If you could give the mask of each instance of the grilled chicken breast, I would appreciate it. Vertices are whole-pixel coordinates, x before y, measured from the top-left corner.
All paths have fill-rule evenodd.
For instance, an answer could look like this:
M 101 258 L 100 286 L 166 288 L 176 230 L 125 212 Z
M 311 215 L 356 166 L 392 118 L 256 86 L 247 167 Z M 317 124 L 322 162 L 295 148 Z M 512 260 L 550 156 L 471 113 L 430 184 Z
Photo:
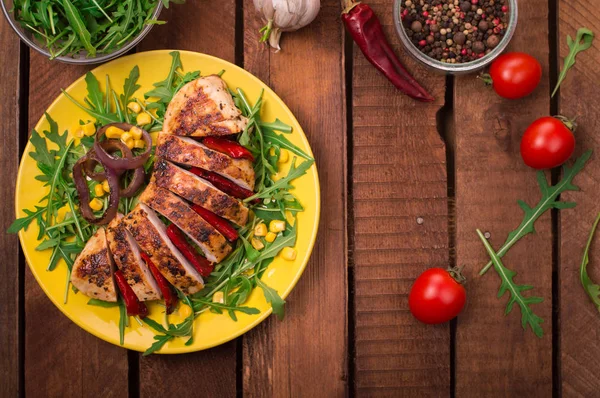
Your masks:
M 151 272 L 141 257 L 138 245 L 122 223 L 123 215 L 119 214 L 109 225 L 106 230 L 109 247 L 116 265 L 123 274 L 129 284 L 140 301 L 159 300 L 162 296 L 159 286 L 152 276 Z
M 157 186 L 163 188 L 168 189 L 176 194 L 193 203 L 199 205 L 228 220 L 238 225 L 243 226 L 248 222 L 248 208 L 240 201 L 226 194 L 215 187 L 209 182 L 199 177 L 188 171 L 162 159 L 158 159 L 155 163 L 153 175 Z
M 205 286 L 202 278 L 196 270 L 179 251 L 170 240 L 167 235 L 165 226 L 153 210 L 140 202 L 123 220 L 124 225 L 131 234 L 142 250 L 146 252 L 150 257 L 152 261 L 162 275 L 175 287 L 187 295 L 195 293 L 199 291 Z
M 213 150 L 190 138 L 160 133 L 158 137 L 158 142 L 156 152 L 156 156 L 177 163 L 202 168 L 219 174 L 231 180 L 241 186 L 248 189 L 253 190 L 255 179 L 255 175 L 252 162 L 246 159 L 234 159 L 222 153 Z
M 90 297 L 105 301 L 113 302 L 117 302 L 117 294 L 113 277 L 114 266 L 112 261 L 112 257 L 107 244 L 105 230 L 101 227 L 90 239 L 82 251 L 76 259 L 73 266 L 71 276 L 71 283 L 80 291 L 84 294 Z
M 169 134 L 200 137 L 209 136 L 220 136 L 240 133 L 246 128 L 248 121 L 236 107 L 225 83 L 219 76 L 213 75 L 197 79 L 187 84 L 174 96 L 167 109 L 164 121 L 164 131 Z
M 193 240 L 200 248 L 204 253 L 207 259 L 212 262 L 220 262 L 231 251 L 231 247 L 224 236 L 192 209 L 188 205 L 186 202 L 168 190 L 159 187 L 152 181 L 146 188 L 139 200 L 161 214 L 175 224 Z

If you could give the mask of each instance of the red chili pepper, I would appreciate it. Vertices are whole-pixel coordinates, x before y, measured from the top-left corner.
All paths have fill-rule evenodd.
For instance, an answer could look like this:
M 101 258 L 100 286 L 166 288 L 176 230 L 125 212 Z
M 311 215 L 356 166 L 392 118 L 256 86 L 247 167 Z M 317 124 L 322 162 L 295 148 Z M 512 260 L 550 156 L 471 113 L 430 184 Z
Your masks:
M 387 40 L 383 31 L 379 20 L 370 7 L 363 3 L 356 3 L 351 0 L 347 0 L 348 6 L 342 14 L 342 18 L 348 31 L 367 59 L 397 87 L 403 93 L 419 101 L 430 102 L 434 99 L 410 74 L 400 62 L 396 56 Z
M 202 140 L 202 143 L 207 147 L 214 150 L 225 154 L 233 158 L 238 159 L 246 159 L 254 161 L 254 157 L 250 151 L 241 145 L 234 141 L 222 138 L 212 137 L 207 137 Z
M 128 316 L 134 316 L 139 315 L 142 319 L 148 315 L 148 310 L 145 303 L 139 301 L 132 288 L 130 287 L 121 271 L 117 270 L 114 274 L 117 284 L 126 306 Z
M 225 219 L 202 207 L 198 205 L 193 205 L 192 209 L 197 213 L 210 224 L 215 228 L 231 242 L 236 241 L 239 237 L 237 230 Z
M 192 173 L 208 181 L 212 184 L 218 189 L 222 191 L 227 194 L 239 199 L 245 199 L 254 195 L 253 191 L 243 188 L 233 182 L 222 176 L 216 173 L 199 168 L 193 167 L 190 170 Z M 254 203 L 260 203 L 260 199 L 255 199 L 257 200 L 251 201 Z
M 141 256 L 150 270 L 156 281 L 160 289 L 164 299 L 167 310 L 167 315 L 173 312 L 177 304 L 178 298 L 174 292 L 170 284 L 162 274 L 158 270 L 150 258 L 145 252 L 140 252 Z
M 181 252 L 188 261 L 194 266 L 201 276 L 205 278 L 209 277 L 215 267 L 211 262 L 204 257 L 198 254 L 194 248 L 188 243 L 183 232 L 174 224 L 171 224 L 167 229 L 167 235 L 173 243 Z

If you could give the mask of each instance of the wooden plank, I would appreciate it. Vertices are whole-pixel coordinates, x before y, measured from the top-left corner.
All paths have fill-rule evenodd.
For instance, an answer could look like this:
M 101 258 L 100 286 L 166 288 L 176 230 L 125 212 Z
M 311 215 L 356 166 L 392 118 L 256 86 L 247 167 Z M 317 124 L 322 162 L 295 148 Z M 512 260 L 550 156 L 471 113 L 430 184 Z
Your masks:
M 560 265 L 559 270 L 560 292 L 560 356 L 562 383 L 561 389 L 564 397 L 588 397 L 597 396 L 600 389 L 600 369 L 594 365 L 600 355 L 600 346 L 598 342 L 598 330 L 600 330 L 600 316 L 582 288 L 578 271 L 584 248 L 593 221 L 599 210 L 597 198 L 600 192 L 597 182 L 600 177 L 600 166 L 597 152 L 575 182 L 581 188 L 581 192 L 570 192 L 563 195 L 563 199 L 578 202 L 575 209 L 562 212 L 560 222 Z M 598 76 L 600 69 L 600 47 L 597 37 L 594 46 L 587 51 L 579 54 L 574 68 L 570 71 L 566 80 L 562 83 L 560 93 L 560 114 L 578 117 L 579 126 L 576 132 L 577 145 L 576 156 L 591 148 L 597 151 L 600 146 L 600 140 L 597 129 L 600 119 L 598 112 L 600 104 L 597 94 L 600 87 Z M 568 54 L 566 39 L 567 33 L 574 38 L 578 27 L 586 27 L 597 33 L 600 29 L 600 16 L 597 11 L 597 3 L 579 0 L 571 2 L 561 2 L 559 9 L 559 39 L 560 58 L 559 67 L 562 68 L 562 61 Z M 596 283 L 600 282 L 600 256 L 597 235 L 590 254 L 590 263 L 587 269 L 591 277 Z
M 19 335 L 21 331 L 19 327 L 20 318 L 18 309 L 19 299 L 19 271 L 18 240 L 16 236 L 6 234 L 7 229 L 14 219 L 14 207 L 8 204 L 14 203 L 14 191 L 20 151 L 19 144 L 19 78 L 20 74 L 19 63 L 19 40 L 3 17 L 0 23 L 0 45 L 1 57 L 7 61 L 0 70 L 0 104 L 0 129 L 3 133 L 0 148 L 0 166 L 3 172 L 5 182 L 0 190 L 0 200 L 6 205 L 2 207 L 0 214 L 0 253 L 3 253 L 3 260 L 0 264 L 0 273 L 4 276 L 0 282 L 0 300 L 3 308 L 0 312 L 0 371 L 2 375 L 2 383 L 0 383 L 0 396 L 5 397 L 19 395 L 19 356 L 20 342 Z
M 128 390 L 128 383 L 127 379 L 128 367 L 126 351 L 118 347 L 101 340 L 80 328 L 59 312 L 45 295 L 27 268 L 25 286 L 25 311 L 26 315 L 25 356 L 25 374 L 26 394 L 30 396 L 74 397 L 85 396 L 95 396 L 126 397 Z M 30 51 L 29 125 L 32 129 L 48 106 L 60 93 L 60 88 L 65 88 L 92 67 L 71 66 L 47 60 L 44 56 Z
M 519 225 L 523 214 L 515 202 L 520 198 L 532 206 L 539 200 L 540 194 L 536 181 L 535 172 L 524 164 L 519 153 L 520 137 L 527 126 L 538 117 L 547 115 L 550 109 L 549 88 L 548 2 L 544 0 L 519 1 L 519 28 L 511 43 L 510 50 L 528 52 L 539 60 L 543 67 L 542 83 L 530 97 L 516 101 L 503 100 L 472 75 L 456 78 L 454 102 L 456 141 L 456 186 L 457 264 L 467 264 L 465 271 L 468 280 L 468 298 L 466 307 L 458 321 L 456 344 L 456 397 L 509 396 L 552 396 L 552 243 L 550 214 L 545 214 L 536 224 L 537 234 L 529 236 L 514 246 L 504 259 L 505 265 L 518 273 L 515 279 L 517 283 L 534 285 L 535 289 L 530 293 L 544 298 L 545 302 L 534 307 L 536 313 L 544 318 L 544 339 L 539 339 L 529 330 L 523 332 L 519 308 L 515 307 L 510 315 L 503 316 L 507 298 L 496 298 L 500 280 L 493 270 L 483 277 L 477 276 L 479 270 L 489 259 L 474 229 L 479 228 L 491 234 L 490 242 L 498 250 L 510 231 Z
M 236 341 L 206 351 L 177 356 L 153 356 L 140 359 L 140 397 L 153 397 L 159 394 L 172 396 L 179 395 L 189 395 L 190 391 L 201 391 L 204 396 L 234 397 L 236 393 Z M 167 48 L 202 52 L 234 62 L 235 54 L 235 0 L 205 0 L 198 2 L 189 1 L 182 5 L 174 4 L 162 13 L 161 18 L 167 21 L 166 25 L 155 28 L 139 47 L 139 51 Z M 164 377 L 169 374 L 177 377 Z
M 358 396 L 422 397 L 431 396 L 448 396 L 450 389 L 450 352 L 449 329 L 447 325 L 433 327 L 420 324 L 408 311 L 408 294 L 413 281 L 425 269 L 435 266 L 446 268 L 449 260 L 447 183 L 445 146 L 437 130 L 436 115 L 444 103 L 445 78 L 426 71 L 399 49 L 401 60 L 415 76 L 437 99 L 434 103 L 422 104 L 403 95 L 368 62 L 358 48 L 354 45 L 353 90 L 353 119 L 354 269 L 355 280 L 354 291 L 356 356 L 355 363 L 355 388 Z M 394 29 L 390 1 L 380 0 L 368 2 L 382 21 L 386 35 L 396 50 L 402 46 Z
M 285 35 L 282 40 L 282 51 L 275 54 L 259 43 L 257 32 L 261 24 L 250 2 L 244 2 L 244 24 L 245 30 L 244 67 L 272 87 L 287 104 L 303 126 L 315 154 L 321 185 L 322 210 L 319 236 L 308 266 L 302 278 L 286 301 L 286 319 L 282 322 L 272 318 L 244 336 L 243 371 L 244 395 L 254 397 L 283 397 L 296 396 L 339 397 L 347 394 L 347 371 L 346 367 L 347 343 L 347 300 L 346 269 L 347 259 L 345 198 L 346 194 L 346 143 L 343 62 L 343 33 L 339 16 L 341 11 L 339 0 L 321 1 L 322 7 L 316 21 L 300 31 Z

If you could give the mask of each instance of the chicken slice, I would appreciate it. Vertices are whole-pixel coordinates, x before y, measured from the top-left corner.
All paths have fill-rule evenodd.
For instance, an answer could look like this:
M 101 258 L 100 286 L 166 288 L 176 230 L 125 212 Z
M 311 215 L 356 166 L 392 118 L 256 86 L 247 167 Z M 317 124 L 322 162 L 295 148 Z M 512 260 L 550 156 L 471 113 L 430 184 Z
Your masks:
M 115 262 L 117 267 L 123 274 L 127 282 L 131 287 L 140 301 L 148 301 L 161 299 L 162 295 L 158 285 L 145 262 L 142 260 L 139 247 L 131 235 L 122 223 L 123 215 L 119 214 L 107 227 L 107 240 Z
M 155 163 L 153 175 L 157 186 L 168 189 L 176 194 L 193 203 L 199 205 L 228 220 L 238 225 L 243 226 L 247 223 L 249 210 L 241 201 L 226 194 L 215 187 L 209 182 L 184 169 L 177 166 L 163 159 L 158 159 Z
M 204 253 L 207 259 L 212 262 L 219 262 L 231 252 L 231 247 L 228 243 L 225 237 L 193 210 L 189 207 L 187 203 L 176 195 L 165 189 L 159 187 L 152 181 L 146 188 L 139 200 L 161 214 L 175 224 L 193 240 L 200 248 Z
M 186 295 L 190 295 L 199 291 L 205 286 L 202 277 L 183 255 L 179 251 L 169 239 L 166 232 L 166 227 L 153 210 L 141 202 L 122 220 L 125 226 L 143 251 L 149 255 L 151 260 L 163 276 L 174 286 Z
M 219 174 L 231 180 L 242 187 L 252 190 L 254 189 L 255 175 L 252 162 L 247 159 L 234 159 L 222 153 L 208 148 L 202 144 L 190 138 L 159 133 L 156 151 L 156 156 L 177 163 L 202 168 Z
M 71 279 L 71 283 L 80 291 L 87 296 L 104 301 L 117 302 L 117 294 L 113 277 L 114 266 L 111 254 L 107 244 L 105 230 L 101 227 L 88 241 L 85 247 L 76 259 L 72 268 Z
M 241 114 L 240 110 L 236 107 L 225 83 L 219 76 L 212 75 L 197 79 L 183 86 L 170 103 L 165 114 L 164 125 L 164 131 L 169 134 L 200 137 L 209 136 L 222 136 L 240 133 L 245 129 L 249 120 Z

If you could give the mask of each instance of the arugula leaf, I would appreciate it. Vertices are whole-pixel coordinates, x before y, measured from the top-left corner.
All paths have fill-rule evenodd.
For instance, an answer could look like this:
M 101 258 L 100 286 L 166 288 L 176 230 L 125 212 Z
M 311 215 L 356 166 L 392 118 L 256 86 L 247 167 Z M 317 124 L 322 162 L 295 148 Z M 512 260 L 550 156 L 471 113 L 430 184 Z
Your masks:
M 39 225 L 42 219 L 42 215 L 46 212 L 46 208 L 39 206 L 35 206 L 35 211 L 24 209 L 23 210 L 26 214 L 26 216 L 15 220 L 8 228 L 7 233 L 16 233 L 22 229 L 26 231 L 28 227 L 32 221 L 37 220 Z
M 64 8 L 65 15 L 69 22 L 70 26 L 77 35 L 83 46 L 88 52 L 92 56 L 96 56 L 96 48 L 92 45 L 90 33 L 87 29 L 85 24 L 82 18 L 77 9 L 70 0 L 61 0 Z
M 276 314 L 279 320 L 283 320 L 285 315 L 285 301 L 279 295 L 277 291 L 265 284 L 262 280 L 257 277 L 256 279 L 256 283 L 263 291 L 266 300 L 270 303 L 273 309 L 273 313 Z
M 87 305 L 96 306 L 106 308 L 111 308 L 118 307 L 120 303 L 116 302 L 109 302 L 97 299 L 91 298 L 92 299 L 88 300 Z
M 246 203 L 251 202 L 255 199 L 260 198 L 270 198 L 272 193 L 278 190 L 288 190 L 292 188 L 290 184 L 291 181 L 304 175 L 310 167 L 314 164 L 314 160 L 306 160 L 296 167 L 296 158 L 293 158 L 291 166 L 287 176 L 275 181 L 273 185 L 264 189 L 252 196 L 243 200 Z
M 106 113 L 106 110 L 104 102 L 104 97 L 97 79 L 91 72 L 86 72 L 85 78 L 88 94 L 88 98 L 92 105 L 94 110 L 102 113 Z
M 575 64 L 577 54 L 590 48 L 594 38 L 594 34 L 590 29 L 584 28 L 579 28 L 574 41 L 570 35 L 567 35 L 567 42 L 570 52 L 564 60 L 564 64 L 559 76 L 557 83 L 552 93 L 551 97 L 554 97 L 559 87 L 565 78 L 568 72 Z
M 295 154 L 305 159 L 310 160 L 315 160 L 288 140 L 285 136 L 277 134 L 266 129 L 263 133 L 265 143 L 278 146 L 278 147 L 286 149 Z
M 537 176 L 538 184 L 542 193 L 542 197 L 536 206 L 532 208 L 522 201 L 518 201 L 519 205 L 525 213 L 521 224 L 513 231 L 509 234 L 507 239 L 497 253 L 499 257 L 503 257 L 513 245 L 523 237 L 528 234 L 535 232 L 534 224 L 541 215 L 546 211 L 553 208 L 558 209 L 566 209 L 575 207 L 575 203 L 571 202 L 561 202 L 558 198 L 561 193 L 568 191 L 576 191 L 580 189 L 572 184 L 573 178 L 582 170 L 592 154 L 592 150 L 588 150 L 575 161 L 572 167 L 563 164 L 563 177 L 555 186 L 549 186 L 543 171 L 538 171 Z M 486 273 L 492 265 L 492 260 L 479 272 L 480 276 Z
M 120 95 L 121 102 L 123 107 L 125 111 L 124 114 L 126 122 L 130 123 L 129 113 L 127 109 L 127 105 L 131 102 L 133 95 L 141 86 L 137 82 L 140 76 L 139 71 L 139 67 L 136 65 L 130 72 L 129 77 L 125 79 L 123 94 Z
M 600 286 L 593 283 L 587 271 L 587 266 L 589 262 L 589 252 L 593 239 L 595 232 L 600 221 L 600 212 L 594 222 L 591 230 L 584 250 L 583 257 L 580 267 L 580 279 L 583 287 L 585 291 L 592 301 L 598 310 L 600 312 Z
M 245 314 L 251 315 L 255 315 L 261 312 L 257 309 L 252 307 L 248 307 L 231 305 L 223 304 L 204 299 L 195 299 L 194 302 L 195 306 L 193 307 L 195 311 L 201 309 L 201 307 L 206 306 L 217 310 L 218 313 L 222 313 L 222 311 L 230 311 L 241 312 Z
M 276 130 L 288 134 L 292 132 L 292 126 L 289 125 L 276 118 L 275 122 L 262 122 L 262 121 L 258 123 L 261 128 L 271 130 Z
M 536 336 L 540 338 L 543 337 L 543 330 L 541 326 L 543 319 L 536 315 L 530 307 L 531 305 L 543 302 L 543 298 L 537 297 L 525 297 L 521 294 L 525 291 L 533 289 L 532 285 L 517 285 L 514 281 L 515 272 L 505 267 L 500 259 L 500 257 L 494 250 L 481 231 L 478 228 L 477 232 L 489 255 L 496 271 L 502 282 L 498 294 L 499 299 L 507 292 L 511 294 L 506 306 L 505 315 L 508 315 L 512 310 L 516 302 L 520 306 L 521 312 L 523 329 L 525 330 L 528 324 Z

